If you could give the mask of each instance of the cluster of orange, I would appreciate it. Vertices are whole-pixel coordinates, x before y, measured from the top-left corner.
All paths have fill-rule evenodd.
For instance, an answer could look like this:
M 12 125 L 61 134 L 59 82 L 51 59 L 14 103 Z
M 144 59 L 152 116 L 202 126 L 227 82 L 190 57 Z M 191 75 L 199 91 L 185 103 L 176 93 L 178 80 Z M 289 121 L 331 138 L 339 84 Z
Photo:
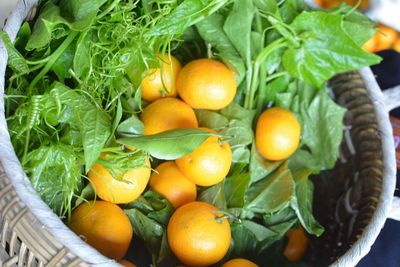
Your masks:
M 384 50 L 389 49 L 393 49 L 397 51 L 398 52 L 400 52 L 400 33 L 395 30 L 389 27 L 382 24 L 377 25 L 377 31 L 375 35 L 368 41 L 363 45 L 363 49 L 369 52 L 373 53 Z
M 167 226 L 167 236 L 171 250 L 181 262 L 190 266 L 206 266 L 214 264 L 224 257 L 231 245 L 231 231 L 229 223 L 225 216 L 214 206 L 204 202 L 197 201 L 197 186 L 211 186 L 223 181 L 232 166 L 232 152 L 229 143 L 220 136 L 212 135 L 191 153 L 174 161 L 164 162 L 155 167 L 155 171 L 151 173 L 151 165 L 149 160 L 143 166 L 126 172 L 121 179 L 115 179 L 102 164 L 96 162 L 87 175 L 98 197 L 102 200 L 82 204 L 74 210 L 69 224 L 70 228 L 103 254 L 118 261 L 125 256 L 133 235 L 132 227 L 127 216 L 117 204 L 128 203 L 138 198 L 149 184 L 150 188 L 164 196 L 172 205 L 175 210 Z M 144 135 L 150 135 L 178 128 L 199 128 L 194 109 L 219 110 L 229 105 L 235 97 L 237 86 L 233 73 L 221 62 L 211 59 L 199 59 L 191 62 L 182 68 L 178 60 L 171 55 L 159 56 L 161 68 L 149 70 L 142 82 L 142 98 L 150 103 L 139 116 L 144 125 Z M 300 137 L 300 126 L 295 116 L 289 111 L 278 108 L 271 108 L 262 113 L 257 123 L 256 132 L 256 145 L 261 155 L 270 160 L 279 160 L 287 158 L 298 148 Z M 288 238 L 296 241 L 289 242 L 285 255 L 292 260 L 296 260 L 305 253 L 295 248 L 294 254 L 291 248 L 297 247 L 298 240 L 308 241 L 302 229 L 293 239 L 289 233 Z M 258 266 L 244 259 L 234 259 L 224 264 L 225 267 L 240 266 Z M 216 133 L 209 129 L 204 129 L 211 132 Z

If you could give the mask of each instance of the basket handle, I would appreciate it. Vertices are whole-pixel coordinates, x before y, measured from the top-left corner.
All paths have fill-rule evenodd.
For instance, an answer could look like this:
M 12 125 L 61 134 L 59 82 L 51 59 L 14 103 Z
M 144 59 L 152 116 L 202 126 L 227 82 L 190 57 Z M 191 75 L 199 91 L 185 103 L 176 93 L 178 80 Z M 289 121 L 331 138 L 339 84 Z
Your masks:
M 399 85 L 392 88 L 384 90 L 383 93 L 383 97 L 386 107 L 387 110 L 390 111 L 398 107 L 400 107 L 400 85 Z
M 394 197 L 392 203 L 391 209 L 388 215 L 388 218 L 393 219 L 399 221 L 400 221 L 400 197 Z

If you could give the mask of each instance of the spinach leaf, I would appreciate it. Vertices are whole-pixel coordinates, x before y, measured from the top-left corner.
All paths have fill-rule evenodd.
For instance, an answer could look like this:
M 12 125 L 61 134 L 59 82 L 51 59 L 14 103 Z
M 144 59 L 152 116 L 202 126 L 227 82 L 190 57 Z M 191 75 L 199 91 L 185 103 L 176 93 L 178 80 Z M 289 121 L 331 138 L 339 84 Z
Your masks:
M 168 242 L 166 242 L 166 231 L 165 226 L 158 223 L 154 220 L 148 217 L 136 209 L 126 209 L 124 210 L 131 222 L 133 227 L 134 233 L 136 235 L 140 238 L 145 241 L 146 245 L 152 256 L 153 262 L 155 265 L 162 261 L 171 253 L 168 246 Z
M 250 183 L 254 183 L 259 181 L 261 180 L 273 172 L 281 166 L 283 162 L 281 161 L 271 161 L 267 160 L 259 154 L 256 147 L 254 143 L 253 143 L 251 151 L 250 166 L 249 165 L 251 175 L 250 178 Z
M 201 0 L 184 0 L 171 12 L 166 16 L 162 18 L 147 32 L 147 36 L 174 35 L 178 34 L 182 34 L 187 28 L 197 23 L 203 19 L 211 15 L 223 6 L 229 2 L 228 0 L 213 0 L 209 1 Z
M 221 182 L 213 186 L 206 188 L 203 189 L 200 193 L 198 197 L 198 201 L 203 201 L 213 205 L 222 210 L 226 210 L 227 207 L 225 198 L 224 189 L 224 181 Z
M 85 159 L 86 170 L 89 170 L 100 154 L 102 148 L 103 148 L 111 133 L 111 121 L 108 115 L 104 111 L 93 104 L 80 94 L 60 83 L 55 83 L 50 91 L 42 113 L 44 118 L 49 113 L 55 113 L 58 117 L 58 121 L 75 125 L 80 131 L 82 138 L 82 143 Z
M 69 45 L 51 67 L 55 74 L 57 75 L 59 80 L 62 81 L 67 78 L 71 77 L 69 70 L 72 69 L 75 51 L 75 49 L 73 45 Z
M 73 199 L 79 192 L 82 186 L 81 169 L 82 164 L 80 155 L 75 153 L 70 146 L 61 143 L 44 145 L 29 152 L 23 165 L 31 181 L 34 188 L 54 212 L 60 216 L 71 215 L 71 205 Z
M 94 17 L 99 10 L 102 5 L 107 1 L 105 0 L 91 0 L 87 1 L 75 0 L 61 0 L 59 4 L 60 7 L 63 13 L 64 14 L 72 20 L 75 21 L 79 21 L 87 19 L 89 17 Z
M 152 135 L 134 136 L 117 139 L 117 142 L 124 145 L 129 145 L 148 152 L 157 159 L 173 160 L 184 156 L 191 153 L 209 137 L 212 133 L 199 129 L 176 129 L 174 130 L 167 131 Z
M 374 22 L 366 16 L 364 15 L 353 7 L 348 5 L 342 2 L 341 5 L 331 10 L 331 13 L 335 14 L 339 14 L 343 16 L 343 21 L 342 26 L 348 35 L 357 45 L 361 46 L 367 41 L 375 34 L 376 30 L 374 27 Z
M 245 66 L 243 60 L 238 53 L 233 44 L 224 31 L 223 28 L 225 17 L 220 14 L 214 14 L 206 18 L 200 22 L 195 25 L 200 35 L 205 42 L 209 44 L 217 50 L 217 54 L 221 59 L 232 71 L 235 75 L 237 84 L 241 83 L 245 76 Z
M 21 74 L 29 73 L 29 68 L 27 63 L 23 56 L 20 53 L 14 46 L 11 41 L 7 33 L 3 31 L 0 31 L 0 36 L 3 40 L 3 41 L 8 53 L 8 64 L 11 69 L 16 73 Z
M 295 193 L 295 185 L 290 171 L 287 167 L 287 164 L 284 164 L 277 170 L 269 176 L 261 180 L 256 183 L 251 184 L 249 188 L 246 193 L 244 210 L 256 213 L 272 213 L 277 211 L 287 206 Z
M 226 198 L 227 208 L 242 208 L 244 205 L 244 200 L 247 189 L 249 184 L 250 178 L 250 173 L 246 172 L 242 172 L 243 171 L 240 169 L 234 170 L 232 174 L 225 179 L 224 190 Z
M 228 37 L 231 41 L 242 58 L 245 60 L 246 64 L 250 63 L 251 57 L 251 30 L 253 18 L 255 10 L 254 6 L 252 1 L 248 1 L 234 0 L 233 8 L 227 17 L 223 27 L 223 29 Z
M 300 47 L 291 47 L 284 52 L 283 59 L 283 65 L 290 75 L 317 87 L 321 87 L 324 82 L 338 73 L 359 69 L 362 67 L 379 63 L 381 59 L 377 56 L 366 52 L 357 45 L 354 42 L 342 28 L 343 18 L 341 15 L 330 14 L 323 12 L 304 12 L 296 17 L 291 26 L 303 40 Z
M 58 30 L 64 33 L 59 37 L 67 35 L 67 33 L 63 27 L 64 26 L 69 24 L 67 20 L 60 15 L 60 7 L 51 2 L 47 2 L 41 11 L 34 25 L 31 37 L 28 42 L 26 48 L 28 50 L 41 49 L 45 47 L 49 44 L 52 39 L 52 32 L 56 29 L 60 29 Z
M 144 133 L 144 127 L 143 122 L 139 120 L 139 119 L 136 115 L 132 115 L 132 116 L 125 120 L 120 123 L 117 128 L 117 132 L 119 135 L 126 136 L 139 135 L 143 135 Z
M 313 191 L 314 189 L 312 181 L 307 178 L 313 172 L 310 170 L 299 170 L 293 173 L 296 184 L 296 197 L 291 200 L 291 206 L 295 211 L 301 223 L 308 233 L 313 234 L 319 236 L 323 233 L 324 229 L 316 220 L 313 215 L 312 211 Z

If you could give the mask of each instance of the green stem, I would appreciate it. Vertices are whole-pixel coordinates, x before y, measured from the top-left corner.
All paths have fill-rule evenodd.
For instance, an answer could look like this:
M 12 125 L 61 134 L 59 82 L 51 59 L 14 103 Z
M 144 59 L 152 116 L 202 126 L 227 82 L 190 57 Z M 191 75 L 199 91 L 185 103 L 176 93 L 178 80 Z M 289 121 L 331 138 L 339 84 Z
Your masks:
M 282 72 L 275 73 L 271 75 L 267 78 L 265 73 L 264 78 L 260 77 L 260 82 L 262 82 L 264 83 L 260 85 L 260 93 L 257 99 L 257 103 L 256 106 L 257 112 L 260 112 L 263 106 L 265 101 L 265 97 L 266 85 L 271 81 L 282 76 L 286 75 L 288 73 L 285 71 L 280 71 Z
M 287 43 L 285 39 L 281 38 L 280 38 L 264 48 L 258 56 L 254 64 L 254 69 L 251 81 L 250 94 L 246 95 L 245 104 L 245 108 L 249 109 L 253 109 L 255 94 L 257 90 L 258 81 L 259 77 L 259 73 L 261 64 L 264 64 L 266 59 L 270 54 L 276 50 L 281 48 L 287 46 Z
M 106 9 L 97 16 L 97 20 L 98 20 L 104 17 L 105 16 L 117 6 L 121 0 L 114 0 Z
M 61 55 L 68 47 L 79 33 L 79 32 L 72 31 L 69 35 L 63 42 L 56 50 L 52 55 L 45 66 L 34 79 L 33 79 L 28 88 L 28 95 L 30 95 L 32 90 L 43 76 L 47 73 Z

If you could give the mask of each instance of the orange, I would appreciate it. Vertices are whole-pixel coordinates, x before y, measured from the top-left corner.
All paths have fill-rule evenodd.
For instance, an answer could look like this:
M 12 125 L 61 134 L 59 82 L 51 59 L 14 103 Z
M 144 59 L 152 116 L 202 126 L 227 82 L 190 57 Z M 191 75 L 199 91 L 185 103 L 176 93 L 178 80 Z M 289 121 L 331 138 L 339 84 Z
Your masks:
M 400 53 L 400 35 L 396 40 L 393 46 L 393 49 L 398 52 Z
M 159 165 L 152 174 L 150 180 L 150 185 L 151 189 L 159 193 L 168 199 L 175 209 L 184 204 L 195 201 L 197 196 L 196 185 L 191 181 L 184 176 L 179 170 L 176 165 L 174 161 L 168 161 L 170 162 L 165 162 Z
M 123 265 L 125 267 L 136 267 L 136 265 L 131 262 L 127 260 L 124 259 L 120 261 L 119 264 Z
M 222 137 L 216 136 L 211 136 L 191 153 L 183 157 L 176 160 L 176 163 L 179 169 L 186 177 L 197 185 L 204 186 L 210 186 L 218 183 L 223 180 L 229 171 L 232 163 L 232 152 L 230 146 Z M 216 133 L 208 129 L 204 129 L 212 132 Z
M 160 68 L 152 69 L 149 70 L 148 73 L 142 81 L 141 85 L 142 91 L 142 99 L 152 102 L 160 98 L 168 96 L 173 97 L 177 97 L 176 86 L 177 76 L 181 69 L 181 64 L 174 56 L 166 54 L 163 56 L 160 52 L 158 55 L 159 62 L 161 66 Z
M 186 265 L 191 266 L 206 266 L 214 264 L 223 258 L 227 252 L 229 248 L 231 240 L 231 235 L 230 226 L 226 218 L 216 218 L 222 215 L 218 213 L 218 209 L 210 204 L 203 202 L 192 202 L 182 206 L 175 211 L 170 220 L 167 229 L 168 242 L 172 251 L 177 257 L 181 261 Z
M 297 227 L 297 228 L 289 230 L 286 234 L 287 238 L 288 238 L 288 242 L 284 250 L 284 255 L 288 260 L 292 261 L 296 261 L 301 259 L 305 254 L 307 250 L 309 242 L 307 237 L 302 227 Z
M 224 267 L 258 267 L 258 265 L 246 259 L 238 258 L 227 261 L 221 266 Z
M 198 122 L 195 114 L 192 108 L 182 101 L 175 98 L 163 98 L 155 101 L 146 107 L 140 117 L 144 125 L 144 134 L 149 135 L 158 133 L 169 130 L 180 128 L 198 128 Z
M 287 158 L 294 153 L 299 145 L 300 139 L 301 127 L 294 114 L 287 110 L 279 107 L 276 107 L 265 110 L 259 117 L 256 127 L 256 146 L 260 154 L 265 158 L 269 160 L 282 160 Z
M 123 258 L 126 253 L 132 238 L 133 234 L 132 226 L 129 219 L 122 209 L 117 205 L 109 202 L 101 201 L 93 201 L 89 202 L 84 202 L 73 211 L 69 225 L 72 231 L 83 238 L 88 244 L 92 246 L 104 255 L 117 261 Z
M 375 36 L 376 40 L 376 51 L 382 51 L 380 50 L 390 49 L 394 44 L 398 36 L 398 32 L 393 29 L 387 26 L 381 24 L 381 25 L 378 26 L 378 31 Z
M 377 51 L 376 48 L 377 41 L 376 40 L 376 35 L 373 36 L 373 37 L 363 44 L 362 48 L 366 51 L 372 53 L 376 52 Z
M 219 110 L 229 105 L 235 97 L 237 86 L 236 81 L 231 71 L 222 63 L 216 60 L 208 59 L 199 59 L 191 62 L 184 66 L 178 76 L 177 89 L 179 95 L 187 104 L 196 109 L 200 109 Z
M 150 178 L 151 170 L 150 161 L 147 159 L 144 166 L 132 169 L 123 174 L 121 178 L 111 176 L 111 174 L 102 164 L 98 163 L 93 164 L 92 168 L 88 173 L 89 180 L 95 190 L 97 196 L 106 201 L 114 203 L 128 203 L 138 198 L 142 194 L 146 187 Z

